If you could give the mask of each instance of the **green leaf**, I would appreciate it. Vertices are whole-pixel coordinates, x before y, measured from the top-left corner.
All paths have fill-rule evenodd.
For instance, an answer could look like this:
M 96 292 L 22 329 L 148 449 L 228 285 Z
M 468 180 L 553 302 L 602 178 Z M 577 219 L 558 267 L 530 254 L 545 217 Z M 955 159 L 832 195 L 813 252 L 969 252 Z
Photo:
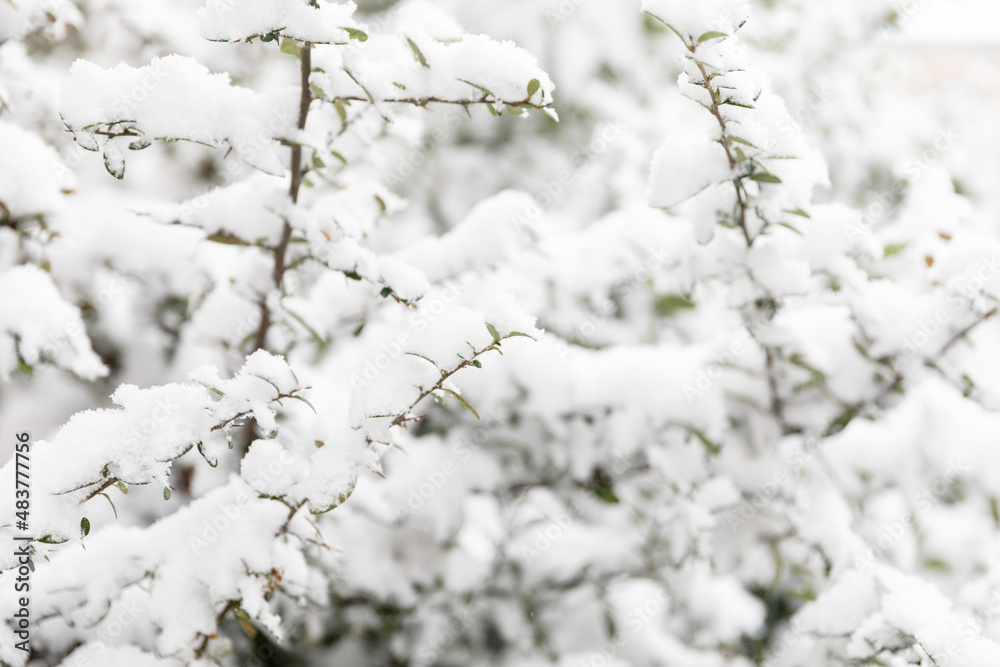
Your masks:
M 823 434 L 823 437 L 829 437 L 838 433 L 844 429 L 852 420 L 856 416 L 856 412 L 854 408 L 848 408 L 835 419 L 826 429 Z
M 621 502 L 614 492 L 612 484 L 609 480 L 603 478 L 598 481 L 590 484 L 589 488 L 591 492 L 604 502 L 611 504 L 616 504 Z
M 697 41 L 699 44 L 703 42 L 711 39 L 720 38 L 724 38 L 729 36 L 728 34 L 716 31 L 708 31 L 699 36 Z
M 693 433 L 712 455 L 717 455 L 721 450 L 721 448 L 700 431 L 695 430 Z
M 477 360 L 472 360 L 471 365 L 477 368 L 482 368 L 482 363 Z
M 496 95 L 494 94 L 488 89 L 480 85 L 474 83 L 470 81 L 463 79 L 458 79 L 458 80 L 479 90 L 485 93 L 492 98 L 496 99 Z
M 387 297 L 392 294 L 392 288 L 387 286 L 380 291 L 380 296 L 384 298 Z
M 410 38 L 406 36 L 406 40 L 409 46 L 415 57 L 418 61 L 423 67 L 429 67 L 429 66 L 424 56 L 419 48 L 414 41 Z
M 736 147 L 735 150 L 737 157 L 737 162 L 739 163 L 747 161 L 747 157 L 744 152 L 740 147 Z
M 520 332 L 513 331 L 508 334 L 507 338 L 516 337 L 525 337 L 534 340 L 532 337 L 527 334 Z
M 210 467 L 214 468 L 218 466 L 218 460 L 213 458 L 209 458 L 204 448 L 203 442 L 198 442 L 197 447 L 198 451 L 206 461 Z
M 782 222 L 777 223 L 777 224 L 786 228 L 800 235 L 805 235 L 801 231 L 792 225 L 788 223 Z
M 667 294 L 657 298 L 655 306 L 657 314 L 662 317 L 669 317 L 682 310 L 686 310 L 695 308 L 695 304 L 689 299 L 681 294 Z
M 126 495 L 130 492 L 129 491 L 127 487 L 123 482 L 119 481 L 118 480 L 115 484 L 116 488 L 122 493 Z
M 362 280 L 362 277 L 357 272 L 353 271 L 345 271 L 344 274 L 347 278 L 358 281 Z
M 477 412 L 461 395 L 454 391 L 450 389 L 442 387 L 443 391 L 445 391 L 453 396 L 475 416 L 478 421 L 480 418 Z
M 350 39 L 354 39 L 363 42 L 367 41 L 368 35 L 364 32 L 355 28 L 345 27 L 341 28 L 348 33 Z
M 541 85 L 540 81 L 537 79 L 533 79 L 529 81 L 527 86 L 528 100 L 540 89 Z
M 493 339 L 494 343 L 500 342 L 501 338 L 498 332 L 494 326 L 490 323 L 486 323 L 486 327 Z
M 282 38 L 282 40 L 279 49 L 282 52 L 290 55 L 294 55 L 297 59 L 301 59 L 301 53 L 300 46 L 297 41 L 286 36 Z
M 298 400 L 306 404 L 312 409 L 314 413 L 318 414 L 318 412 L 315 408 L 310 401 L 301 396 L 294 395 L 290 397 L 296 400 Z
M 757 146 L 746 140 L 738 136 L 734 135 L 727 135 L 725 139 L 729 142 L 742 144 L 755 149 L 760 150 Z
M 120 151 L 109 145 L 104 148 L 105 150 L 103 157 L 104 165 L 109 174 L 120 180 L 124 179 L 125 167 L 124 160 L 121 155 Z
M 785 212 L 791 214 L 799 216 L 808 219 L 812 218 L 807 212 L 801 209 L 793 209 L 791 210 L 785 210 Z
M 902 251 L 907 247 L 907 243 L 900 243 L 896 244 L 890 244 L 885 246 L 884 251 L 883 257 L 887 258 L 900 253 Z
M 116 519 L 118 518 L 116 508 L 113 502 L 108 494 L 102 492 L 98 495 L 104 496 L 108 501 L 111 505 Z
M 153 143 L 146 139 L 142 138 L 136 140 L 132 142 L 128 145 L 129 150 L 137 151 L 142 150 L 149 147 Z
M 765 172 L 757 172 L 748 177 L 752 180 L 763 183 L 779 184 L 782 183 L 780 178 L 772 174 Z
M 74 134 L 74 137 L 80 147 L 86 150 L 93 152 L 99 151 L 99 144 L 95 135 L 90 133 L 81 132 Z
M 951 570 L 950 564 L 942 559 L 932 557 L 925 560 L 925 566 L 929 569 L 941 572 L 946 572 Z
M 326 165 L 319 156 L 315 153 L 313 153 L 312 160 L 312 166 L 317 169 L 321 169 L 326 167 Z
M 346 105 L 342 100 L 338 100 L 334 102 L 335 108 L 342 123 L 346 123 L 347 119 Z
M 35 572 L 35 567 L 33 562 L 30 558 L 27 563 L 31 572 Z M 48 560 L 47 556 L 45 560 Z
M 88 536 L 91 528 L 89 520 L 85 516 L 81 520 L 81 531 L 83 536 Z
M 207 236 L 206 240 L 217 243 L 228 245 L 232 245 L 247 246 L 252 245 L 247 242 L 231 235 L 222 233 L 217 233 Z
M 346 165 L 348 162 L 346 158 L 340 153 L 336 151 L 330 151 L 330 152 L 332 156 L 339 160 L 344 164 Z
M 163 498 L 165 501 L 169 501 L 171 497 L 171 489 L 167 486 L 165 486 L 163 490 Z

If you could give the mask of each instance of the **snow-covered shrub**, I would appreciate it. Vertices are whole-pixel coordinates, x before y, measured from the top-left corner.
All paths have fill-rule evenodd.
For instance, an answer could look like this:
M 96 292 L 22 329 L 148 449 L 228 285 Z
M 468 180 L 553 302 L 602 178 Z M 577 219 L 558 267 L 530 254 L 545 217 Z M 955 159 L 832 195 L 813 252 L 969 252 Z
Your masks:
M 920 161 L 919 178 L 883 193 L 889 130 L 904 102 L 878 110 L 801 99 L 825 57 L 879 25 L 891 3 L 764 2 L 752 12 L 744 0 L 644 0 L 643 10 L 600 2 L 400 3 L 360 19 L 348 4 L 283 0 L 211 0 L 196 12 L 150 1 L 150 15 L 110 0 L 80 0 L 46 16 L 18 3 L 34 23 L 0 48 L 0 135 L 25 161 L 2 154 L 3 250 L 5 366 L 18 392 L 37 397 L 65 385 L 66 370 L 83 380 L 59 404 L 91 409 L 113 390 L 113 406 L 79 413 L 34 450 L 34 649 L 46 664 L 653 665 L 997 664 L 996 336 L 997 238 L 986 216 L 977 216 L 939 159 Z M 550 76 L 523 50 L 466 32 L 438 8 L 447 7 L 537 52 Z M 936 137 L 938 157 L 957 144 L 953 130 L 918 126 L 926 110 L 898 132 Z M 23 84 L 59 72 L 62 102 Z M 865 68 L 860 60 L 839 66 L 835 99 Z M 22 664 L 7 625 L 0 660 Z M 560 121 L 528 110 L 553 111 L 553 78 L 560 84 Z M 206 40 L 193 39 L 187 21 L 194 16 Z M 877 201 L 853 210 L 859 191 Z

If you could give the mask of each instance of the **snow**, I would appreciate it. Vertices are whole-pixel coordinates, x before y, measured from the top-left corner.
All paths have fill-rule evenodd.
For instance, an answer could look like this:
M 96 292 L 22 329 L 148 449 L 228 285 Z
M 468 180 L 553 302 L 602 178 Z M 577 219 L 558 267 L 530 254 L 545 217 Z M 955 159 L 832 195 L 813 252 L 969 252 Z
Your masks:
M 495 41 L 484 35 L 464 35 L 460 40 L 442 43 L 416 31 L 409 35 L 373 35 L 356 49 L 344 50 L 332 46 L 316 48 L 312 63 L 323 71 L 311 74 L 310 81 L 322 90 L 326 99 L 349 98 L 372 99 L 376 102 L 398 100 L 438 100 L 456 103 L 474 103 L 484 99 L 503 104 L 526 103 L 537 105 L 551 104 L 555 87 L 549 75 L 540 68 L 535 57 L 508 41 Z M 539 82 L 538 90 L 528 97 L 528 85 L 533 79 Z M 427 64 L 421 63 L 407 39 L 413 42 Z
M 683 0 L 642 0 L 642 10 L 650 13 L 662 20 L 688 39 L 696 40 L 706 32 L 720 32 L 728 35 L 734 33 L 750 16 L 750 7 L 746 0 L 705 0 L 694 3 Z
M 0 119 L 0 143 L 5 149 L 0 159 L 0 217 L 24 218 L 61 212 L 63 205 L 62 191 L 71 189 L 76 184 L 70 173 L 61 162 L 55 150 L 35 135 L 5 120 Z
M 331 43 L 346 44 L 350 38 L 347 29 L 357 30 L 362 28 L 351 18 L 356 8 L 353 2 L 334 2 L 322 1 L 316 6 L 297 0 L 209 0 L 197 13 L 202 35 L 205 39 L 216 41 L 236 41 L 278 33 L 297 40 L 316 43 Z
M 665 138 L 659 149 L 654 153 L 650 181 L 650 205 L 658 207 L 670 207 L 681 203 L 709 187 L 732 178 L 733 174 L 723 147 L 719 142 L 707 136 L 688 134 L 674 134 Z
M 261 94 L 232 84 L 226 73 L 214 74 L 196 60 L 176 54 L 161 58 L 153 58 L 148 65 L 136 68 L 123 63 L 107 70 L 81 59 L 74 63 L 63 86 L 60 113 L 67 126 L 86 142 L 95 140 L 91 128 L 131 128 L 147 139 L 181 139 L 213 145 L 228 143 L 242 160 L 266 172 L 280 174 L 284 171 L 276 154 L 276 140 L 294 137 L 297 114 L 294 107 L 295 96 L 286 94 Z
M 19 359 L 32 366 L 46 360 L 83 378 L 90 380 L 106 376 L 109 370 L 93 350 L 79 309 L 64 300 L 49 274 L 32 265 L 21 265 L 0 272 L 0 329 L 4 337 L 0 340 L 0 374 L 7 378 L 17 368 Z
M 981 30 L 959 14 L 973 4 L 757 2 L 751 23 L 743 0 L 648 0 L 642 4 L 683 36 L 619 3 L 406 1 L 387 7 L 298 0 L 206 0 L 197 4 L 108 0 L 82 5 L 0 0 L 0 41 L 0 63 L 0 421 L 33 434 L 31 499 L 33 643 L 52 664 L 226 664 L 243 658 L 255 631 L 304 664 L 377 664 L 644 665 L 800 667 L 819 663 L 998 665 L 1000 355 L 997 133 L 991 54 L 970 49 Z M 922 65 L 908 72 L 885 39 L 892 16 L 914 48 L 933 24 L 961 50 L 910 48 Z M 299 76 L 293 41 L 314 42 L 308 123 L 298 131 Z M 0 624 L 0 663 L 24 666 L 10 622 Z M 287 174 L 292 143 L 302 145 L 306 180 L 292 198 Z M 0 555 L 0 589 L 11 591 L 19 564 L 11 549 Z M 15 504 L 0 506 L 0 538 L 16 533 Z M 292 229 L 281 281 L 273 277 L 284 226 Z M 14 462 L 0 469 L 0 487 L 14 488 Z M 10 619 L 18 602 L 0 594 L 0 616 Z

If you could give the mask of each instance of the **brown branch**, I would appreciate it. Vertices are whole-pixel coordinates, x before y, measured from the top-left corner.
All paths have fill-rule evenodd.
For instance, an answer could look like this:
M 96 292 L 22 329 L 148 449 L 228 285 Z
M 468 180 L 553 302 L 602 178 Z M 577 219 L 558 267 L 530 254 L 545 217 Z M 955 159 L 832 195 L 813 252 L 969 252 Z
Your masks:
M 721 113 L 715 90 L 711 84 L 711 79 L 704 66 L 695 56 L 697 44 L 685 44 L 692 55 L 692 59 L 703 78 L 702 86 L 709 94 L 711 105 L 708 109 L 716 119 L 720 127 L 721 137 L 719 141 L 725 151 L 731 170 L 737 166 L 737 158 L 733 155 L 726 136 L 726 122 Z M 738 225 L 742 232 L 748 247 L 752 246 L 753 242 L 746 225 L 746 211 L 747 205 L 744 201 L 740 179 L 732 179 L 738 204 Z
M 307 42 L 300 45 L 300 95 L 297 127 L 300 131 L 305 129 L 312 98 L 309 82 L 311 70 L 311 44 Z M 274 249 L 274 263 L 272 273 L 272 279 L 276 288 L 280 290 L 283 285 L 283 279 L 286 269 L 286 256 L 292 232 L 291 223 L 286 219 L 283 224 L 281 236 L 278 244 Z M 291 156 L 291 176 L 289 190 L 289 196 L 293 203 L 297 202 L 304 174 L 302 168 L 302 144 L 294 143 L 290 146 Z M 254 340 L 254 349 L 266 349 L 267 334 L 272 323 L 266 300 L 261 300 L 261 319 Z

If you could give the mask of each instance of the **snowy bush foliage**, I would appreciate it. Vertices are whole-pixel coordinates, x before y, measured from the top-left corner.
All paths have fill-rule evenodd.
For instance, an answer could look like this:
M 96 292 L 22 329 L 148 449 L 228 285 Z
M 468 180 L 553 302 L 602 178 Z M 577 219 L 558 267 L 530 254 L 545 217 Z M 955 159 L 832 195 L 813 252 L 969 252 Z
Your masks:
M 324 0 L 0 0 L 0 418 L 6 439 L 31 431 L 31 652 L 20 650 L 17 623 L 15 461 L 0 468 L 0 664 L 41 666 L 376 665 L 633 666 L 1000 665 L 1000 326 L 1000 238 L 996 231 L 996 126 L 980 104 L 902 90 L 903 66 L 879 66 L 875 43 L 918 23 L 923 8 L 888 1 L 570 0 L 343 2 Z

